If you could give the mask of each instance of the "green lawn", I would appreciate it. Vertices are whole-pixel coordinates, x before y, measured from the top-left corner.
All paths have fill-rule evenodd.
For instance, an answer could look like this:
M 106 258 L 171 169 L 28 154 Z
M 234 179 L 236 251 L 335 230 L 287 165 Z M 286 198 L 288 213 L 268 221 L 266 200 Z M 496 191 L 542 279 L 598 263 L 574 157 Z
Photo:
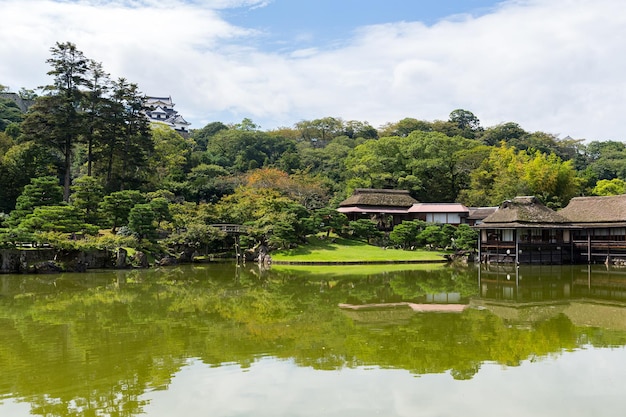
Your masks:
M 297 265 L 273 264 L 271 270 L 305 277 L 312 276 L 319 278 L 323 278 L 334 277 L 334 278 L 356 276 L 360 277 L 400 271 L 412 271 L 416 270 L 423 271 L 432 271 L 446 268 L 446 264 L 442 263 L 431 263 L 409 264 L 404 263 L 394 264 L 368 264 L 346 265 L 321 265 L 315 264 Z
M 339 238 L 322 239 L 318 237 L 309 237 L 309 245 L 302 245 L 294 249 L 273 252 L 271 255 L 274 262 L 321 263 L 364 262 L 408 262 L 412 261 L 429 262 L 445 261 L 444 252 L 420 250 L 410 251 L 391 249 L 385 249 L 358 241 Z

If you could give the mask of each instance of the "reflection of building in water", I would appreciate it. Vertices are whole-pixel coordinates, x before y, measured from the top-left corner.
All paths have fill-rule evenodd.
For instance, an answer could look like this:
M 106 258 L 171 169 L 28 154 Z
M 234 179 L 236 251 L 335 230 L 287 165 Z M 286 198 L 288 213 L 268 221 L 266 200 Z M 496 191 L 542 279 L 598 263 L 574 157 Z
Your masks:
M 558 266 L 538 266 L 502 268 L 497 266 L 481 267 L 479 274 L 480 297 L 486 299 L 519 302 L 556 301 L 583 298 L 618 301 L 626 301 L 626 269 L 608 269 L 604 267 L 593 267 L 589 265 L 568 267 Z
M 607 328 L 617 330 L 626 330 L 626 269 L 610 269 L 587 266 L 558 267 L 538 266 L 537 267 L 487 268 L 480 268 L 479 279 L 479 296 L 471 300 L 471 306 L 486 308 L 502 318 L 516 322 L 535 322 L 553 317 L 559 314 L 566 314 L 575 325 Z

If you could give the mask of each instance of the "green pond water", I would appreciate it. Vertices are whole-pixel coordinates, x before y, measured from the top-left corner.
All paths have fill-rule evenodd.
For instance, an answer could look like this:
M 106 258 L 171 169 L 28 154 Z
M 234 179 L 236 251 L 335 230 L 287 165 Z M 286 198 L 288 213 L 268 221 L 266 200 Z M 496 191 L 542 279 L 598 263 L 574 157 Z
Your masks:
M 626 270 L 608 270 L 603 267 L 454 268 L 431 265 L 304 267 L 275 266 L 266 271 L 253 264 L 220 263 L 144 270 L 91 272 L 84 274 L 40 275 L 0 275 L 0 417 L 40 416 L 434 416 L 622 416 L 626 407 Z

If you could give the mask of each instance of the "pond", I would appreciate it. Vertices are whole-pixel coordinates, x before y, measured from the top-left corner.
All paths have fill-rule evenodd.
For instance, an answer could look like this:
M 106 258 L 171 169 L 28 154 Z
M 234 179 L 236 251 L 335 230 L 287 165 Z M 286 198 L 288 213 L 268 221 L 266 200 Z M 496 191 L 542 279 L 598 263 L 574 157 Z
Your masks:
M 416 265 L 305 267 L 275 266 L 266 271 L 254 264 L 219 263 L 143 270 L 99 271 L 82 274 L 0 276 L 0 416 L 343 416 L 549 416 L 622 416 L 626 371 L 626 270 L 608 270 L 601 266 L 490 268 Z

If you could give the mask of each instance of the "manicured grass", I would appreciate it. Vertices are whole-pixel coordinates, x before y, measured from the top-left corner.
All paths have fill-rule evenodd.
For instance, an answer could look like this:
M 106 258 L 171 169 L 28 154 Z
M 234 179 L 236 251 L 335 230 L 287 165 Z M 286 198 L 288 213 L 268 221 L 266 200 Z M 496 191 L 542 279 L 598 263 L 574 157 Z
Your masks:
M 428 263 L 412 264 L 403 263 L 399 264 L 370 264 L 348 265 L 296 265 L 272 264 L 272 270 L 285 273 L 295 274 L 303 276 L 325 277 L 329 276 L 336 277 L 363 276 L 402 271 L 413 271 L 417 270 L 422 271 L 431 271 L 446 268 L 446 264 L 442 263 Z
M 300 246 L 294 249 L 273 252 L 271 255 L 274 262 L 317 263 L 329 263 L 378 262 L 430 262 L 445 261 L 443 252 L 421 250 L 409 251 L 394 249 L 385 249 L 358 241 L 339 238 L 323 239 L 317 236 L 309 238 L 309 244 Z

